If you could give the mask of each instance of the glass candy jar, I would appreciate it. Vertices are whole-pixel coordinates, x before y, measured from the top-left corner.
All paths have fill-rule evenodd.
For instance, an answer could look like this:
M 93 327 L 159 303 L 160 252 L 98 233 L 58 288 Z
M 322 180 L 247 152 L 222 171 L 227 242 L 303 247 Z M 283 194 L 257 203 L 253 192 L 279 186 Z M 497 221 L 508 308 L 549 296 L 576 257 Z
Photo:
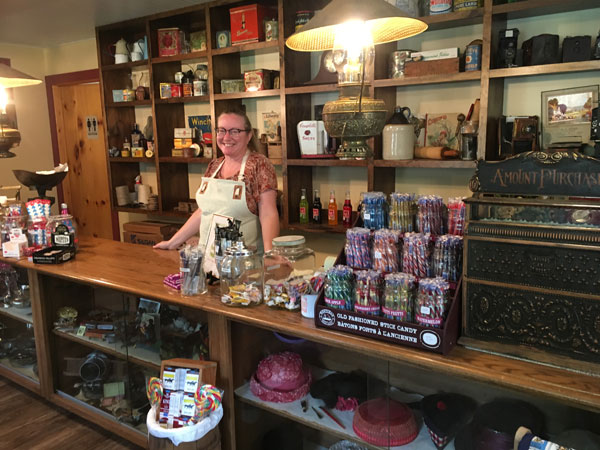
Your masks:
M 46 233 L 47 219 L 43 216 L 39 218 L 30 218 L 27 225 L 27 231 L 29 246 L 36 249 L 40 249 L 45 248 L 51 245 L 50 241 L 47 237 Z
M 221 299 L 224 304 L 231 306 L 250 306 L 260 304 L 262 300 L 262 290 L 263 292 L 262 258 L 253 250 L 245 247 L 243 241 L 239 241 L 229 248 L 228 248 L 220 266 L 220 287 L 222 296 Z
M 78 242 L 77 229 L 74 221 L 72 215 L 66 214 L 62 214 L 64 215 L 50 216 L 47 222 L 45 230 L 46 234 L 46 240 L 49 246 L 70 247 L 78 248 Z
M 290 310 L 299 310 L 301 305 L 301 295 L 312 293 L 310 281 L 315 272 L 315 256 L 313 250 L 305 246 L 305 238 L 301 236 L 283 236 L 272 239 L 273 246 L 271 251 L 264 253 L 264 296 L 267 306 L 281 307 Z

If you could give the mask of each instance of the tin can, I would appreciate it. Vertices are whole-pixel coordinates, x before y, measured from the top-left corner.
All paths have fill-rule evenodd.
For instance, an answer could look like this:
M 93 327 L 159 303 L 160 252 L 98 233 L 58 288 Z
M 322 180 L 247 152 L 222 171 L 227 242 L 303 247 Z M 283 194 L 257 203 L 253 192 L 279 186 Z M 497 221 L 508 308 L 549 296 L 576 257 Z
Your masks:
M 199 96 L 208 95 L 208 85 L 206 80 L 194 80 L 193 85 L 193 95 L 195 96 Z
M 278 21 L 274 20 L 267 20 L 269 21 L 265 21 L 265 40 L 268 41 L 277 40 L 278 38 Z
M 478 7 L 482 6 L 482 1 L 480 0 L 454 0 L 454 11 L 460 11 L 477 9 Z
M 173 83 L 171 85 L 171 97 L 173 98 L 178 97 L 182 97 L 182 86 L 181 84 Z
M 302 11 L 297 11 L 296 13 L 295 26 L 295 32 L 297 32 L 309 21 L 313 14 L 313 12 L 311 11 L 306 10 Z
M 430 14 L 433 15 L 447 13 L 452 12 L 453 2 L 452 0 L 430 0 Z
M 411 54 L 412 50 L 400 50 L 392 52 L 390 55 L 388 70 L 388 78 L 402 78 L 404 75 L 405 61 L 409 59 Z
M 471 44 L 466 47 L 465 58 L 465 71 L 474 71 L 481 70 L 481 54 L 482 46 L 479 44 Z

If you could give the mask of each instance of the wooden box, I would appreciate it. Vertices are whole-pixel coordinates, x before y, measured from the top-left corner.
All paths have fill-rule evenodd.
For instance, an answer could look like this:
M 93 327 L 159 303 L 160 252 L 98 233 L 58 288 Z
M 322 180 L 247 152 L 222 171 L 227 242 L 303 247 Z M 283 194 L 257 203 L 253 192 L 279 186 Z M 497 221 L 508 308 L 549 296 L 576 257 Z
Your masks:
M 276 163 L 281 164 L 282 160 L 282 145 L 280 144 L 269 144 L 271 143 L 267 144 L 267 150 L 268 158 L 274 163 Z
M 459 58 L 448 58 L 446 59 L 442 59 L 429 61 L 407 62 L 405 64 L 405 76 L 408 77 L 425 76 L 441 74 L 459 73 Z

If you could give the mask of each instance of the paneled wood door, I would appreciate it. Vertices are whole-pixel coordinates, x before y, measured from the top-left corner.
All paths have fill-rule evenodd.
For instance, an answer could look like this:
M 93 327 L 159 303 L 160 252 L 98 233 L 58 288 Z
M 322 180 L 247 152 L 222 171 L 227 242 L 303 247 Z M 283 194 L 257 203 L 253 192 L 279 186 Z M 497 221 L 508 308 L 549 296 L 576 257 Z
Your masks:
M 62 185 L 65 200 L 78 225 L 78 231 L 82 235 L 111 239 L 113 237 L 106 158 L 102 109 L 100 94 L 100 87 L 98 83 L 61 86 L 53 86 L 54 104 L 60 161 L 69 163 L 69 173 Z

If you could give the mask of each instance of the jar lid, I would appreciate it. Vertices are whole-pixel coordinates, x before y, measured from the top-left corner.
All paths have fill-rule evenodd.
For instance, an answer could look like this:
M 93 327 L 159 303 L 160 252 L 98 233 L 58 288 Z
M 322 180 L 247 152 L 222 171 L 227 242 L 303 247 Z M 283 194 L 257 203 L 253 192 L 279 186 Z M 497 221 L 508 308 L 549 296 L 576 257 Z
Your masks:
M 288 236 L 281 236 L 277 237 L 272 240 L 272 245 L 279 247 L 285 247 L 301 245 L 305 243 L 305 237 L 300 235 L 290 235 Z
M 233 245 L 226 250 L 226 255 L 235 256 L 251 256 L 255 254 L 255 251 L 249 248 L 245 247 L 243 241 L 238 241 Z

